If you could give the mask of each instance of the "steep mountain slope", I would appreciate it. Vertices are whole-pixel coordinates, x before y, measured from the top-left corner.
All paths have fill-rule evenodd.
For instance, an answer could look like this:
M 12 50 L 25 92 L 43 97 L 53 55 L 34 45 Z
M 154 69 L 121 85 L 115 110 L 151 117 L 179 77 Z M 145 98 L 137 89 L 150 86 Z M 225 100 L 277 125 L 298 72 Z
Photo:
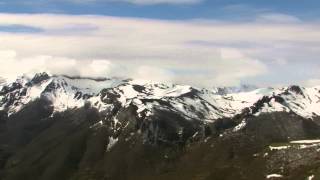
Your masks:
M 200 89 L 185 85 L 167 84 L 116 78 L 109 79 L 103 78 L 98 79 L 62 76 L 51 76 L 45 73 L 40 73 L 31 78 L 22 77 L 11 83 L 5 83 L 0 91 L 0 178 L 5 179 L 149 179 L 263 179 L 269 178 L 300 179 L 310 177 L 320 177 L 319 154 L 320 143 L 316 141 L 297 144 L 291 142 L 295 140 L 312 139 L 320 139 L 320 87 L 306 88 L 295 86 L 280 88 L 266 88 L 250 90 L 246 89 L 233 91 L 226 93 L 217 93 L 217 89 Z

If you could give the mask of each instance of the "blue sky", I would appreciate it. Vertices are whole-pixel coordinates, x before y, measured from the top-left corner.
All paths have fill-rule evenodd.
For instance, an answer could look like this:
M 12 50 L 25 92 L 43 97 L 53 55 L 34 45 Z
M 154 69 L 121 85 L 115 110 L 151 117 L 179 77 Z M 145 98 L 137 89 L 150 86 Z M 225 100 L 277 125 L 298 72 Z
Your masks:
M 219 19 L 233 19 L 237 20 L 242 18 L 245 19 L 249 18 L 258 13 L 264 12 L 268 12 L 288 14 L 296 16 L 302 19 L 313 19 L 320 16 L 320 2 L 317 0 L 304 0 L 303 2 L 299 0 L 204 0 L 192 3 L 172 3 L 168 0 L 164 2 L 153 3 L 155 1 L 149 0 L 151 3 L 146 3 L 124 2 L 117 0 L 112 1 L 108 0 L 31 0 L 27 1 L 23 0 L 0 0 L 0 11 L 10 13 L 53 13 L 76 14 L 92 14 L 128 17 L 138 17 L 162 19 L 188 19 L 192 18 Z
M 27 1 L 17 0 L 0 0 L 0 76 L 10 79 L 21 73 L 34 73 L 38 71 L 46 71 L 56 74 L 61 74 L 91 76 L 119 76 L 187 84 L 209 87 L 216 86 L 230 86 L 242 84 L 255 84 L 261 86 L 281 86 L 290 84 L 315 85 L 320 85 L 320 2 L 316 0 L 245 0 L 31 0 Z

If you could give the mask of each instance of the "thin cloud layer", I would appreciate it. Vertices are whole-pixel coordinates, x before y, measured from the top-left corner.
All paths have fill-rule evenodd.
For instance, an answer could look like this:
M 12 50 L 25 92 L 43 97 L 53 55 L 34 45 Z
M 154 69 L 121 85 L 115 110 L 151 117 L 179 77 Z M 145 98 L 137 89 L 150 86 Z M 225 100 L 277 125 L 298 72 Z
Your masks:
M 37 29 L 38 31 L 32 33 L 27 31 L 11 32 L 7 30 L 0 32 L 0 76 L 9 76 L 13 77 L 17 74 L 23 72 L 34 72 L 44 70 L 60 74 L 91 76 L 118 76 L 188 84 L 201 86 L 236 85 L 240 83 L 270 84 L 277 83 L 291 83 L 288 81 L 300 81 L 315 78 L 317 72 L 316 68 L 319 64 L 317 60 L 320 54 L 320 25 L 315 22 L 304 22 L 296 18 L 287 15 L 271 14 L 261 15 L 251 22 L 243 23 L 238 22 L 194 20 L 184 21 L 169 21 L 101 16 L 81 16 L 46 14 L 0 14 L 0 26 L 10 26 L 15 25 Z M 302 65 L 310 69 L 306 72 L 299 71 Z M 278 76 L 278 79 L 268 78 L 274 76 Z M 298 78 L 292 74 L 299 74 Z

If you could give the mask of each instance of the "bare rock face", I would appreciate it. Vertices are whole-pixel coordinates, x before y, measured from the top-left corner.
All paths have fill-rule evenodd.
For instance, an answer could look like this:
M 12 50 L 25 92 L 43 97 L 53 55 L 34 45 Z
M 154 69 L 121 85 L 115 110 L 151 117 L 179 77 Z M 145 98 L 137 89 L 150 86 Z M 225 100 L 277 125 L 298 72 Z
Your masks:
M 39 73 L 35 74 L 35 76 L 26 84 L 29 86 L 30 86 L 34 85 L 39 84 L 49 79 L 50 79 L 50 77 L 47 73 L 43 72 L 44 73 Z

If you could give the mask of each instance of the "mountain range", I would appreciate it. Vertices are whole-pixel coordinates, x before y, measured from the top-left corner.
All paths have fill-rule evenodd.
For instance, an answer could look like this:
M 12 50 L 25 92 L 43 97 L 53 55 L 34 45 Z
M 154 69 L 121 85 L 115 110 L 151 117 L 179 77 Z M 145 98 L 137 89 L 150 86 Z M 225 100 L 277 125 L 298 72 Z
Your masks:
M 320 86 L 311 87 L 291 86 L 279 88 L 258 88 L 253 86 L 201 88 L 185 85 L 119 78 L 101 78 L 73 77 L 62 75 L 51 75 L 44 72 L 36 74 L 32 77 L 20 76 L 14 82 L 0 82 L 0 179 L 9 180 L 28 179 L 32 180 L 41 179 L 51 180 L 64 179 L 78 180 L 123 179 L 156 179 L 235 180 L 285 179 L 295 180 L 308 179 L 320 179 Z

